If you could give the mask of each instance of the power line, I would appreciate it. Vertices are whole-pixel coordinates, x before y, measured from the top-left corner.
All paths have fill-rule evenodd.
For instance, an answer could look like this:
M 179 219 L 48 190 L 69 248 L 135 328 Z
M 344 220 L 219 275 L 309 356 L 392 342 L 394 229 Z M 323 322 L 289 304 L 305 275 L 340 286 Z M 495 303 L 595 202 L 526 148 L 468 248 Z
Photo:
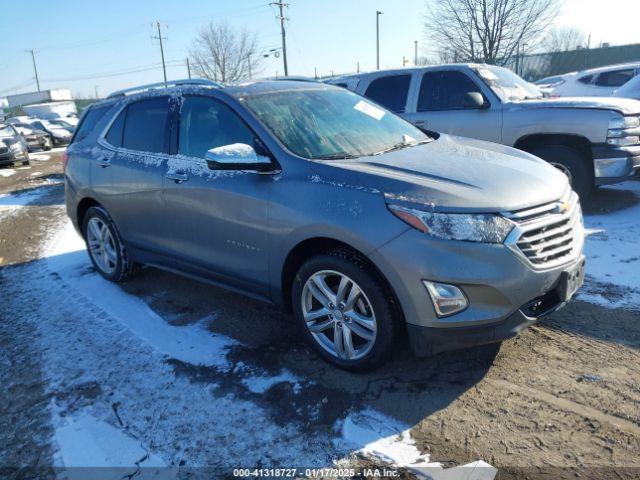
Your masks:
M 289 20 L 284 15 L 283 8 L 290 5 L 285 3 L 281 0 L 277 2 L 272 2 L 268 5 L 277 5 L 279 8 L 279 14 L 276 18 L 280 19 L 281 30 L 282 46 L 283 55 L 284 73 L 285 76 L 288 76 L 288 70 L 286 48 L 286 34 L 284 24 L 285 20 Z

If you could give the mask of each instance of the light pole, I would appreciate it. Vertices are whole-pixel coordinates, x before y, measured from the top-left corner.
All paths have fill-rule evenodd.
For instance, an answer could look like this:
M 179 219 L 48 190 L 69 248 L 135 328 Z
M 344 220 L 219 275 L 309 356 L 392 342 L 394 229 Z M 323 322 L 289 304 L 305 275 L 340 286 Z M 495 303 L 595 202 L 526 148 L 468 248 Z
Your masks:
M 379 54 L 379 16 L 384 13 L 381 11 L 376 11 L 376 69 L 378 70 L 380 69 Z
M 414 42 L 414 66 L 417 66 L 418 64 L 418 42 L 416 39 Z

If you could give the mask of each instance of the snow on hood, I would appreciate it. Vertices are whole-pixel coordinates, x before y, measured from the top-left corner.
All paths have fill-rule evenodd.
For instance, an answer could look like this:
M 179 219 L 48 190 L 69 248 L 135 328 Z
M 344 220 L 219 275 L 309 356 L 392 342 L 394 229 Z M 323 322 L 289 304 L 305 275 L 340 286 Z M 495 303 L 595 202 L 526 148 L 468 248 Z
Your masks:
M 536 100 L 528 100 L 517 102 L 512 102 L 512 104 L 522 108 L 565 108 L 594 109 L 613 110 L 626 115 L 631 115 L 640 114 L 640 102 L 632 99 L 611 97 L 562 97 L 560 98 L 547 98 Z
M 509 147 L 473 139 L 441 135 L 437 141 L 380 155 L 349 160 L 323 162 L 344 170 L 332 172 L 337 176 L 344 173 L 341 184 L 360 184 L 362 189 L 382 192 L 388 199 L 396 202 L 417 205 L 428 205 L 436 211 L 494 212 L 524 208 L 560 199 L 569 187 L 566 177 L 547 163 L 532 155 Z

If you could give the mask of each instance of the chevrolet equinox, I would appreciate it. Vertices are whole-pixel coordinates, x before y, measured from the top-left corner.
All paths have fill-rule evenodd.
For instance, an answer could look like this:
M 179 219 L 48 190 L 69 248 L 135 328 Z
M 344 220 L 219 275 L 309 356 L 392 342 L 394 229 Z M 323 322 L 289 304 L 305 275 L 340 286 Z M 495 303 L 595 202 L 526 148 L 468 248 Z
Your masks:
M 580 205 L 564 174 L 536 157 L 510 147 L 420 130 L 391 112 L 343 88 L 313 82 L 265 81 L 225 87 L 205 80 L 186 80 L 119 91 L 88 108 L 65 155 L 66 201 L 68 214 L 85 240 L 93 267 L 107 280 L 123 281 L 144 264 L 181 273 L 291 309 L 302 336 L 323 358 L 342 368 L 363 371 L 381 364 L 406 330 L 413 351 L 420 356 L 508 339 L 543 316 L 562 307 L 582 284 L 584 276 L 583 229 Z

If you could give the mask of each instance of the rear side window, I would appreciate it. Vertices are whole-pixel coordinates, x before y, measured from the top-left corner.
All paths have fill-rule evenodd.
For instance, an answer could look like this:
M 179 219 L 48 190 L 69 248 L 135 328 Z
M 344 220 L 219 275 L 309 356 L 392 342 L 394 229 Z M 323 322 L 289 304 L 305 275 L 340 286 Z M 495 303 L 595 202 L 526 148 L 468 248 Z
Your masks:
M 254 134 L 239 116 L 226 105 L 216 99 L 198 96 L 185 96 L 183 102 L 180 114 L 180 123 L 178 147 L 179 154 L 200 158 L 204 158 L 207 151 L 214 148 L 237 143 L 243 143 L 254 147 Z
M 156 153 L 161 153 L 166 152 L 165 143 L 167 125 L 169 109 L 169 97 L 160 97 L 140 101 L 129 104 L 127 108 L 122 139 L 122 146 L 128 149 Z
M 471 92 L 476 92 L 481 93 L 479 87 L 464 73 L 457 71 L 436 71 L 434 72 L 426 72 L 423 76 L 420 87 L 417 110 L 422 111 L 453 110 L 460 109 L 464 109 L 464 102 L 465 94 Z
M 626 69 L 624 70 L 619 70 L 608 72 L 604 72 L 599 75 L 595 83 L 599 86 L 613 87 L 617 87 L 621 86 L 628 81 L 634 76 L 634 69 Z
M 73 142 L 83 141 L 93 130 L 96 125 L 104 116 L 111 107 L 111 105 L 103 105 L 105 106 L 90 107 L 88 111 L 83 116 L 78 126 L 74 137 Z
M 390 110 L 397 113 L 403 113 L 405 109 L 411 77 L 411 75 L 396 75 L 379 78 L 371 82 L 366 91 L 365 96 L 375 101 Z

